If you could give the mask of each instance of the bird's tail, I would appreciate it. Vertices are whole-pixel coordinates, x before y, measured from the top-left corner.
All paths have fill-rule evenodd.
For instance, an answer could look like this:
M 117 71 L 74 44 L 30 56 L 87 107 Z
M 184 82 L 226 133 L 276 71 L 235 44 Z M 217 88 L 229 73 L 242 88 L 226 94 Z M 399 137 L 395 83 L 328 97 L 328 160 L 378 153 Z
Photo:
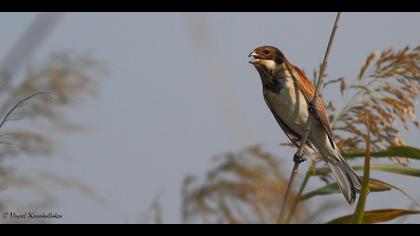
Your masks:
M 350 166 L 348 162 L 343 158 L 341 154 L 338 150 L 334 150 L 334 152 L 327 155 L 323 155 L 337 181 L 338 185 L 349 204 L 354 204 L 356 197 L 356 193 L 360 192 L 361 189 L 362 179 Z

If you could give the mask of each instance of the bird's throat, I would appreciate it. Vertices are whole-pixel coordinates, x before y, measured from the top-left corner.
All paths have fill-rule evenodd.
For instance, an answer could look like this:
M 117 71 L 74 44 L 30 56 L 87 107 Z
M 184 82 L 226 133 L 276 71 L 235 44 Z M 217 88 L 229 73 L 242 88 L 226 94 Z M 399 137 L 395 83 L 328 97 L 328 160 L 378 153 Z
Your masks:
M 257 67 L 257 71 L 259 72 L 262 84 L 264 88 L 265 89 L 278 94 L 281 89 L 282 89 L 281 76 L 273 70 L 269 70 L 265 67 Z

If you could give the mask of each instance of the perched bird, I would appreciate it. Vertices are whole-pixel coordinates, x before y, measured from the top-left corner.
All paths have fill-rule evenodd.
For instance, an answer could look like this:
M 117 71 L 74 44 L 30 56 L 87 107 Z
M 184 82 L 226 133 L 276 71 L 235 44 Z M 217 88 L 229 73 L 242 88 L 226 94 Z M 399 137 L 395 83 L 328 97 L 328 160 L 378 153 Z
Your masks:
M 346 199 L 350 204 L 354 203 L 356 196 L 356 192 L 360 192 L 361 186 L 361 177 L 351 168 L 349 164 L 342 156 L 334 141 L 327 114 L 324 107 L 322 99 L 319 96 L 314 104 L 311 103 L 315 92 L 314 86 L 312 84 L 298 67 L 290 63 L 279 49 L 271 46 L 263 46 L 255 49 L 249 55 L 250 59 L 249 63 L 253 64 L 260 75 L 265 102 L 277 121 L 279 125 L 294 145 L 300 146 L 301 138 L 305 132 L 305 125 L 309 115 L 313 117 L 308 138 L 305 147 L 306 150 L 311 150 L 315 147 L 329 166 L 342 192 Z

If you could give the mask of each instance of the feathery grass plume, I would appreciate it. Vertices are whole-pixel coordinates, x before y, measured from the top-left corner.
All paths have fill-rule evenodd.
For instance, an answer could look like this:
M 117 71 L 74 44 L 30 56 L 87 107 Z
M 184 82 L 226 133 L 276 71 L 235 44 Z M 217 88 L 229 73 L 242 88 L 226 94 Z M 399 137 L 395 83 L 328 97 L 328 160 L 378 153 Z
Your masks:
M 16 202 L 11 198 L 3 197 L 0 203 L 0 212 L 9 209 L 44 209 L 50 207 L 54 204 L 54 196 L 50 193 L 54 187 L 62 186 L 75 189 L 82 193 L 95 199 L 100 203 L 104 203 L 103 199 L 88 186 L 73 178 L 63 177 L 57 174 L 44 172 L 34 173 L 23 173 L 13 167 L 13 161 L 9 161 L 7 167 L 3 164 L 6 159 L 35 156 L 44 157 L 51 156 L 54 152 L 54 146 L 53 137 L 44 131 L 50 128 L 58 128 L 67 131 L 79 129 L 79 125 L 73 123 L 65 118 L 64 113 L 65 109 L 77 104 L 95 95 L 97 84 L 97 76 L 105 72 L 97 61 L 87 56 L 75 56 L 68 53 L 58 53 L 51 56 L 44 65 L 33 66 L 25 70 L 23 78 L 19 80 L 14 78 L 8 79 L 8 86 L 0 87 L 0 119 L 5 121 L 1 123 L 0 136 L 0 183 L 9 189 L 3 193 L 29 191 L 28 196 L 33 196 L 32 200 L 26 198 L 25 202 Z M 49 182 L 48 188 L 38 183 L 44 183 Z
M 410 121 L 418 129 L 419 124 L 415 116 L 415 101 L 420 92 L 420 48 L 411 49 L 407 47 L 402 50 L 396 51 L 391 48 L 386 49 L 378 55 L 375 53 L 370 54 L 363 64 L 358 75 L 358 80 L 349 84 L 350 80 L 343 80 L 345 84 L 343 91 L 346 94 L 354 93 L 353 96 L 341 110 L 333 115 L 332 124 L 338 146 L 345 152 L 358 152 L 364 150 L 364 143 L 363 136 L 366 132 L 363 128 L 364 106 L 369 114 L 372 140 L 372 151 L 384 150 L 392 147 L 405 145 L 405 141 L 400 135 L 400 130 L 398 125 L 402 124 L 405 129 L 408 130 Z M 403 159 L 393 158 L 397 163 L 406 164 Z M 363 104 L 362 97 L 366 97 L 367 103 Z
M 207 173 L 207 177 L 203 183 L 197 183 L 196 177 L 186 177 L 183 188 L 183 213 L 184 223 L 198 222 L 203 223 L 275 223 L 284 193 L 287 187 L 288 178 L 284 175 L 281 166 L 282 166 L 277 157 L 262 151 L 258 146 L 254 146 L 238 153 L 230 153 L 217 157 L 217 165 Z M 298 212 L 295 216 L 296 221 L 300 221 L 304 216 L 305 210 L 300 207 Z M 296 192 L 291 192 L 291 202 L 296 196 Z

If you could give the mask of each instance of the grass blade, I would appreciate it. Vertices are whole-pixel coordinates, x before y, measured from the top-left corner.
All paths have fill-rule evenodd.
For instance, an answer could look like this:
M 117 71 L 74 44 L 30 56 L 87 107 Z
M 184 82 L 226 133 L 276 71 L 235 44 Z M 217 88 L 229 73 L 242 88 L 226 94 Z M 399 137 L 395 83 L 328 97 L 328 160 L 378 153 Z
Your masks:
M 371 170 L 379 171 L 398 174 L 409 176 L 418 177 L 420 177 L 420 169 L 409 167 L 391 164 L 377 164 L 371 166 Z M 313 173 L 313 175 L 326 175 L 330 173 L 331 172 L 329 168 L 317 168 Z M 353 166 L 352 168 L 357 171 L 358 170 L 362 170 L 364 166 Z
M 414 147 L 406 146 L 399 146 L 397 147 L 393 147 L 389 149 L 383 151 L 373 152 L 371 153 L 371 157 L 380 158 L 385 157 L 383 158 L 392 157 L 403 157 L 418 160 L 420 160 L 420 149 Z M 343 153 L 343 156 L 347 158 L 351 158 L 364 157 L 365 153 L 363 152 L 359 152 L 355 153 Z
M 420 214 L 420 211 L 413 210 L 395 209 L 383 209 L 379 210 L 369 211 L 364 212 L 364 217 L 362 221 L 363 224 L 371 224 L 389 221 L 402 216 L 417 214 Z M 327 223 L 330 224 L 347 224 L 351 222 L 353 215 L 348 215 L 333 220 Z
M 300 201 L 304 201 L 309 199 L 315 196 L 327 195 L 331 194 L 340 193 L 340 190 L 337 184 L 338 183 L 331 183 L 315 190 L 302 195 L 299 199 Z M 369 187 L 370 191 L 375 192 L 379 192 L 390 191 L 393 187 L 393 186 L 382 181 L 374 179 L 370 179 L 369 182 Z

